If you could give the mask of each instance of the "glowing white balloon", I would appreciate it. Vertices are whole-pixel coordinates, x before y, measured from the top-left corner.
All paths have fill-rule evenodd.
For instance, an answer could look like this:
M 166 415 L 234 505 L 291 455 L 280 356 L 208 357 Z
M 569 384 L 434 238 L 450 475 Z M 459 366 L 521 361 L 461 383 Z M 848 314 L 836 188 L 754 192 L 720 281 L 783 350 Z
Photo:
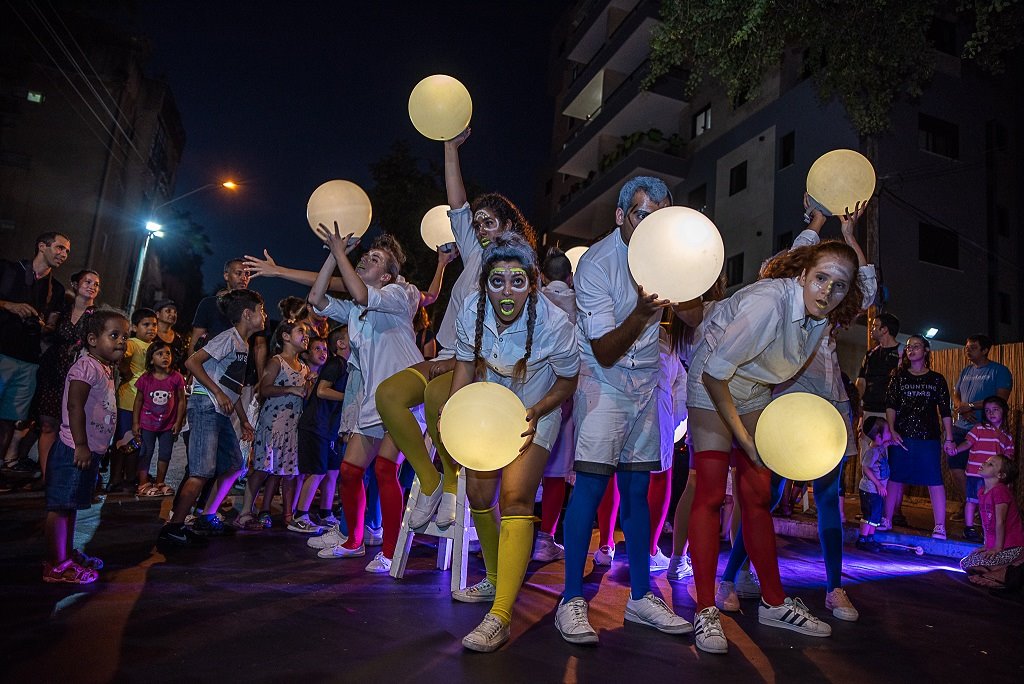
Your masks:
M 677 302 L 693 300 L 701 295 L 719 278 L 724 260 L 724 245 L 720 234 L 713 222 L 700 212 L 686 207 L 667 207 L 651 214 L 642 220 L 633 233 L 628 248 L 628 265 L 633 278 L 649 294 L 657 294 L 659 298 Z
M 451 225 L 450 219 L 447 213 L 451 207 L 446 204 L 434 207 L 426 212 L 421 221 L 421 236 L 428 247 L 436 250 L 439 246 L 455 242 L 455 237 Z
M 571 265 L 572 271 L 575 272 L 580 259 L 589 248 L 585 246 L 577 246 L 566 250 L 565 255 L 569 260 Z
M 784 478 L 800 481 L 814 480 L 831 472 L 843 457 L 847 444 L 847 425 L 839 412 L 827 399 L 808 393 L 797 392 L 782 395 L 774 399 L 764 410 L 758 420 L 755 432 L 755 445 L 766 466 Z
M 432 75 L 420 81 L 411 92 L 408 103 L 409 114 L 414 126 L 421 134 L 430 139 L 443 141 L 452 139 L 468 127 L 472 113 L 472 100 L 468 91 L 462 83 L 453 77 L 445 75 Z
M 346 180 L 332 180 L 324 183 L 315 189 L 311 195 L 307 204 L 307 220 L 314 233 L 319 238 L 318 226 L 322 224 L 332 231 L 334 222 L 337 222 L 342 235 L 350 233 L 357 237 L 365 233 L 370 223 L 372 212 L 370 201 L 367 195 L 358 185 Z
M 864 203 L 873 195 L 876 181 L 875 172 L 870 162 L 858 152 L 847 149 L 839 149 L 828 152 L 817 159 L 809 170 L 806 183 L 807 192 L 813 201 L 824 214 L 841 216 L 848 211 L 852 213 L 858 202 Z
M 520 399 L 511 390 L 497 383 L 477 382 L 464 387 L 451 396 L 444 406 L 439 423 L 440 436 L 446 448 L 456 461 L 472 470 L 483 471 L 497 470 L 512 462 L 516 457 L 525 440 L 521 435 L 527 430 L 526 409 Z

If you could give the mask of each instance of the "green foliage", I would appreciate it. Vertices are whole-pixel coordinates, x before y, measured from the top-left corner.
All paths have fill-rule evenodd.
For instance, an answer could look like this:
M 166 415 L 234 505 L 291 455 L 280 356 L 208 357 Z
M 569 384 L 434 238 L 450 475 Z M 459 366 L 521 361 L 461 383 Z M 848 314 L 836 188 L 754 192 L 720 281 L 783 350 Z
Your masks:
M 1022 0 L 962 0 L 942 2 L 919 0 L 663 0 L 662 21 L 652 37 L 652 68 L 647 85 L 676 66 L 687 66 L 692 70 L 688 88 L 691 92 L 707 78 L 721 84 L 733 104 L 745 102 L 755 96 L 765 76 L 780 65 L 787 50 L 804 50 L 804 69 L 814 80 L 822 99 L 839 98 L 846 108 L 854 126 L 861 135 L 872 135 L 888 129 L 891 107 L 898 97 L 917 97 L 935 70 L 928 32 L 935 15 L 955 17 L 973 27 L 962 54 L 990 71 L 1000 70 L 1004 56 L 1020 44 Z

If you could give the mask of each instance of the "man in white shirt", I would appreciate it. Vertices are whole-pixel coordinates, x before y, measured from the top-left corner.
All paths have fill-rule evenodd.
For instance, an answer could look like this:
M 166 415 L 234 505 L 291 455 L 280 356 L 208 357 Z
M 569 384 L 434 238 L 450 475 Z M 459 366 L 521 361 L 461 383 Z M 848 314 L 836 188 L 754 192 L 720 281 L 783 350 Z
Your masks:
M 649 562 L 650 521 L 647 499 L 650 472 L 660 469 L 660 436 L 657 403 L 654 398 L 659 374 L 659 323 L 668 301 L 644 292 L 631 276 L 627 261 L 627 247 L 635 229 L 646 216 L 672 203 L 665 182 L 653 177 L 633 177 L 622 187 L 615 216 L 617 228 L 590 248 L 581 259 L 574 276 L 578 310 L 578 334 L 581 357 L 579 384 L 574 399 L 574 415 L 577 431 L 575 464 L 576 482 L 566 513 L 564 532 L 566 564 L 566 588 L 556 614 L 556 626 L 564 638 L 571 643 L 598 643 L 598 636 L 589 622 L 582 590 L 584 568 L 595 513 L 612 474 L 616 472 L 621 498 L 620 517 L 629 557 L 631 596 L 626 606 L 625 619 L 674 634 L 689 633 L 693 628 L 650 591 Z

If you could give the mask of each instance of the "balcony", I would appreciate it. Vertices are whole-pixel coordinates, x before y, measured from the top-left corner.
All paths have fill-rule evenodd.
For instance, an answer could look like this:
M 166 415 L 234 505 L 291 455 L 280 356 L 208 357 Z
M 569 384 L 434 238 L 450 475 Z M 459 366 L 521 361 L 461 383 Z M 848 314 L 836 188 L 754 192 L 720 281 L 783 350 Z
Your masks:
M 688 160 L 670 153 L 667 141 L 660 145 L 642 141 L 621 156 L 608 163 L 604 170 L 593 174 L 561 198 L 552 222 L 552 232 L 558 235 L 588 240 L 593 240 L 608 231 L 614 224 L 614 213 L 620 187 L 629 178 L 636 175 L 650 175 L 662 178 L 671 188 L 684 181 L 688 168 Z
M 611 40 L 619 37 L 627 22 L 634 17 L 641 6 L 645 6 L 640 11 L 654 17 L 658 14 L 658 2 L 651 0 L 586 0 L 576 12 L 566 41 L 565 58 L 579 65 L 573 83 L 591 63 Z
M 558 157 L 558 172 L 583 178 L 598 168 L 600 160 L 608 147 L 617 144 L 617 138 L 628 136 L 637 131 L 656 129 L 672 133 L 678 129 L 681 113 L 688 104 L 684 96 L 687 74 L 681 71 L 674 72 L 661 78 L 647 91 L 639 87 L 649 72 L 649 62 L 643 61 L 632 73 L 606 96 L 602 98 L 603 81 L 590 96 L 597 104 L 583 123 L 571 133 Z

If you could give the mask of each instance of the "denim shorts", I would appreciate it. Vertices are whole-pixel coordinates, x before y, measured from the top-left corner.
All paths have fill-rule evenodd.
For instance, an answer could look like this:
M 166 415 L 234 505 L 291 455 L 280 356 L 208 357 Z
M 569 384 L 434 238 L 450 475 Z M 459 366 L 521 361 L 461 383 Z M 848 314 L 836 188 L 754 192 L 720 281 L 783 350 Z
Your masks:
M 232 426 L 230 417 L 217 412 L 211 398 L 204 394 L 194 394 L 188 399 L 187 416 L 190 428 L 188 458 L 189 476 L 209 479 L 221 474 L 241 470 L 244 463 L 237 434 Z
M 883 516 L 883 508 L 884 500 L 882 496 L 876 493 L 859 490 L 861 506 L 862 520 L 866 523 L 875 527 L 879 525 Z
M 983 484 L 983 478 L 970 475 L 966 477 L 966 483 L 965 487 L 966 491 L 966 501 L 977 504 L 978 502 L 978 496 Z
M 0 354 L 0 420 L 18 421 L 28 418 L 32 399 L 35 393 L 38 364 L 30 363 Z
M 50 451 L 47 463 L 46 480 L 46 511 L 65 512 L 90 509 L 97 482 L 100 458 L 100 454 L 93 453 L 90 466 L 81 470 L 74 463 L 74 448 L 68 446 L 58 437 Z

